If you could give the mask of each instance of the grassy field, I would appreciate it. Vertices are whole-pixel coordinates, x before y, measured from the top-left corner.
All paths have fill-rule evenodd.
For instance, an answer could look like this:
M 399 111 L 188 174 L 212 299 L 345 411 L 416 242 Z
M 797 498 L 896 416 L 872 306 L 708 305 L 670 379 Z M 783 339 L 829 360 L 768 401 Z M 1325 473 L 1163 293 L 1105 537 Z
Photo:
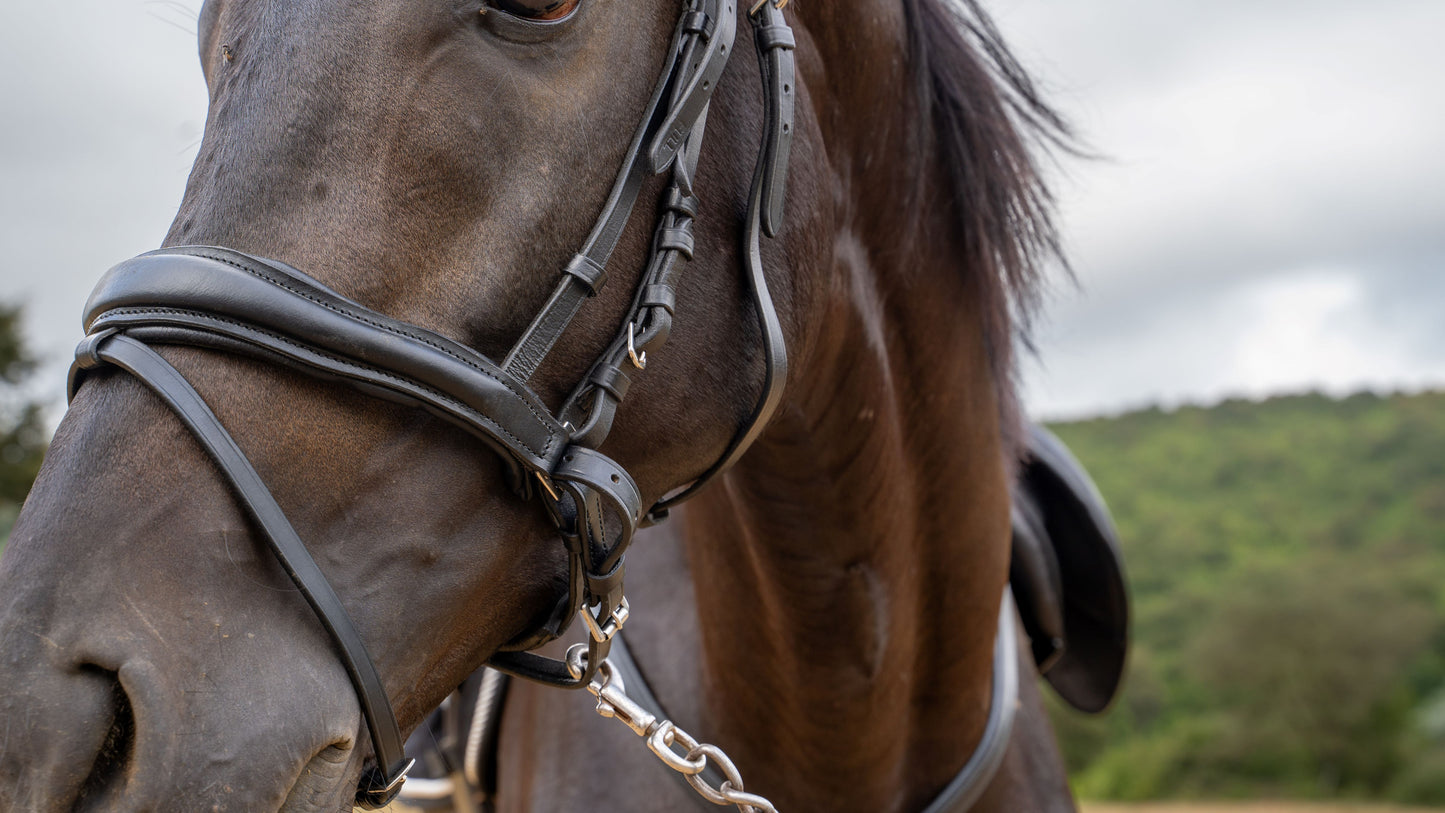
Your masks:
M 1208 803 L 1146 803 L 1130 804 L 1108 803 L 1086 803 L 1081 805 L 1082 813 L 1424 813 L 1442 810 L 1438 808 L 1416 808 L 1360 804 L 1287 802 L 1212 802 Z

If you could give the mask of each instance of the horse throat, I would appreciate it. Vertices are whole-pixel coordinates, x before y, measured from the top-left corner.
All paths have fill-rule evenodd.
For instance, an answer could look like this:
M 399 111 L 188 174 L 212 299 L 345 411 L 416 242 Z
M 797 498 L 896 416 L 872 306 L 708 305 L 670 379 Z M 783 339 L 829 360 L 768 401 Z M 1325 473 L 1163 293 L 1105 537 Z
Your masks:
M 995 386 L 970 284 L 943 258 L 922 251 L 886 266 L 855 229 L 843 229 L 834 240 L 834 284 L 816 312 L 817 332 L 770 430 L 744 461 L 687 514 L 688 557 L 693 570 L 702 640 L 709 728 L 763 788 L 807 788 L 806 805 L 819 809 L 917 809 L 928 802 L 971 754 L 987 715 L 997 606 L 1007 575 L 1009 527 L 1007 475 Z

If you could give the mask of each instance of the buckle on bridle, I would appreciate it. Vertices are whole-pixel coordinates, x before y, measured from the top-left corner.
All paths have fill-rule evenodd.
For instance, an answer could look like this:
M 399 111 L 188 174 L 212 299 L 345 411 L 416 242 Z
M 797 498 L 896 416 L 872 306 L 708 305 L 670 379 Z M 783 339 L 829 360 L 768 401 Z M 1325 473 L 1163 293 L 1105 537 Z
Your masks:
M 549 478 L 539 471 L 534 472 L 538 481 L 549 496 L 550 496 L 554 503 L 560 502 L 561 498 L 555 489 Z M 570 427 L 570 424 L 564 424 L 564 427 Z
M 644 351 L 639 354 L 634 343 L 635 323 L 629 321 L 627 335 L 627 354 L 633 365 L 639 370 L 644 370 L 647 363 L 647 353 Z
M 383 808 L 398 796 L 410 770 L 415 766 L 416 760 L 411 758 L 392 778 L 388 779 L 380 766 L 371 768 L 365 776 L 363 788 L 358 791 L 354 802 L 361 808 L 374 810 Z M 378 787 L 379 783 L 384 781 L 388 783 L 384 786 Z
M 749 11 L 749 16 L 756 16 L 761 9 L 770 2 L 771 2 L 777 10 L 782 11 L 790 0 L 758 0 Z
M 590 609 L 585 606 L 580 614 L 592 638 L 599 643 L 609 642 L 624 626 L 629 616 L 629 605 L 625 596 L 616 607 L 609 612 L 605 622 Z M 606 603 L 599 603 L 598 608 L 606 607 Z

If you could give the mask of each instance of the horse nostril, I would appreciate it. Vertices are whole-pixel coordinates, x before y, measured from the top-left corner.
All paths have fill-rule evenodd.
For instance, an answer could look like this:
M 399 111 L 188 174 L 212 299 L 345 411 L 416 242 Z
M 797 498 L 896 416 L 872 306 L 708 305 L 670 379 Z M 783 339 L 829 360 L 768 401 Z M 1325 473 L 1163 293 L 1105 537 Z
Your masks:
M 82 800 L 94 798 L 102 795 L 106 789 L 122 780 L 125 767 L 133 752 L 136 737 L 135 730 L 135 716 L 130 700 L 119 679 L 116 671 L 91 664 L 80 666 L 81 671 L 92 674 L 107 681 L 111 691 L 111 715 L 108 731 L 84 784 L 80 796 Z

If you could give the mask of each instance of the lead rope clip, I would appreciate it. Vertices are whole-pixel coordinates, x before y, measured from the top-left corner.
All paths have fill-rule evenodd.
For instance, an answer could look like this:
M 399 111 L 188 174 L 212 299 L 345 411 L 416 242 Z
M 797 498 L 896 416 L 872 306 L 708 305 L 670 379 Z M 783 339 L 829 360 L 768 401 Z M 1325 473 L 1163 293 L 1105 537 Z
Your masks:
M 661 719 L 626 694 L 625 685 L 610 661 L 604 660 L 586 687 L 597 699 L 596 711 L 604 718 L 617 719 L 645 741 L 649 749 L 667 767 L 683 775 L 698 794 L 714 804 L 735 806 L 740 813 L 777 813 L 776 808 L 765 797 L 745 792 L 738 769 L 722 750 L 708 743 L 701 743 L 670 720 Z M 576 644 L 568 650 L 566 662 L 569 672 L 579 681 L 586 671 L 586 645 Z M 711 759 L 726 778 L 716 787 L 712 787 L 702 776 Z

